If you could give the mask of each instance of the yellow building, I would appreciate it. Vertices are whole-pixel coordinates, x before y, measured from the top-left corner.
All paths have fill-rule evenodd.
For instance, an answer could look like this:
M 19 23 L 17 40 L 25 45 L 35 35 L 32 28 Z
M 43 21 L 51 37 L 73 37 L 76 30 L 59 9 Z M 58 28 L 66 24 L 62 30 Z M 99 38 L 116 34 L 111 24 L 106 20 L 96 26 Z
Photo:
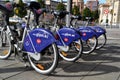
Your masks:
M 106 4 L 103 4 L 99 6 L 100 13 L 99 22 L 101 24 L 105 24 L 107 19 L 108 19 L 110 15 L 109 10 L 110 5 Z M 109 20 L 110 20 L 109 18 L 108 23 L 110 23 Z M 108 11 L 108 12 L 107 13 L 107 11 Z
M 119 0 L 114 2 L 113 13 L 113 19 L 112 20 L 113 24 L 120 24 L 120 1 Z
M 104 4 L 100 5 L 99 10 L 100 8 L 100 16 L 99 20 L 100 24 L 102 24 L 106 23 L 106 19 L 108 19 L 108 24 L 111 25 L 120 25 L 120 0 L 106 0 L 106 4 Z M 108 12 L 106 15 L 105 10 L 108 10 Z

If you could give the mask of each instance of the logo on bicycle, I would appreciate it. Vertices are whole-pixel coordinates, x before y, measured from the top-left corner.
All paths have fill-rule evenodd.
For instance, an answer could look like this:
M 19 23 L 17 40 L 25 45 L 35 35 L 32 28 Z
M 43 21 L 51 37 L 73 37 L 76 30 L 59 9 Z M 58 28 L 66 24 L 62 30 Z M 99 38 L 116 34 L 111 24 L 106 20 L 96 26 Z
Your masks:
M 39 37 L 48 38 L 48 35 L 44 33 L 43 34 L 39 33 L 33 33 L 34 36 Z
M 26 40 L 25 45 L 28 46 L 30 45 L 30 41 L 28 40 Z
M 86 33 L 81 34 L 84 36 L 86 36 Z
M 41 39 L 37 39 L 36 41 L 39 45 L 41 43 Z
M 62 35 L 67 36 L 75 37 L 75 34 L 66 33 L 62 33 Z
M 91 32 L 91 30 L 83 30 L 80 32 Z

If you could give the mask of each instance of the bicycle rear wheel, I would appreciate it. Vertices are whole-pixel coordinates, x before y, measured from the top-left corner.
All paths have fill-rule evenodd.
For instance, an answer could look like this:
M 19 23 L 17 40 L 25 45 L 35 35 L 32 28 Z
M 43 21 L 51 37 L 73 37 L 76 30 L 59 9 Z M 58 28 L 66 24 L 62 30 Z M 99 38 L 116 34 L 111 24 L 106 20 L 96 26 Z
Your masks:
M 98 44 L 96 48 L 96 49 L 100 49 L 100 48 L 104 47 L 104 46 L 106 43 L 107 39 L 106 34 L 103 34 L 97 38 L 98 40 Z
M 40 60 L 36 60 L 33 58 L 28 54 L 28 58 L 31 65 L 38 73 L 45 74 L 49 74 L 53 72 L 57 66 L 58 62 L 58 55 L 57 48 L 55 43 L 52 44 L 46 48 L 40 53 L 37 54 L 41 54 L 41 59 Z M 33 54 L 32 52 L 31 54 Z
M 98 43 L 98 41 L 96 37 L 97 36 L 94 36 L 90 38 L 86 41 L 83 41 L 83 54 L 89 54 L 93 52 L 95 50 Z
M 59 54 L 64 60 L 73 62 L 79 59 L 82 53 L 82 43 L 80 39 L 76 41 L 73 41 L 69 46 L 69 50 L 65 52 L 66 51 L 63 51 L 59 50 Z M 76 49 L 77 49 L 77 50 L 76 51 Z

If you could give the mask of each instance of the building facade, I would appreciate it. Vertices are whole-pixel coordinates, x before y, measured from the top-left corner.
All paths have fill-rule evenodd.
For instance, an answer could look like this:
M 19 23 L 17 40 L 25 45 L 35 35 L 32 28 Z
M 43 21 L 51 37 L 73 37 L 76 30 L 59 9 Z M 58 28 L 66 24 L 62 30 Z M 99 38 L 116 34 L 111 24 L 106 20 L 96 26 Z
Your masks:
M 74 8 L 74 4 L 75 5 L 79 7 L 80 14 L 84 8 L 84 0 L 73 0 L 72 5 Z
M 92 11 L 94 11 L 98 9 L 98 2 L 99 4 L 98 0 L 87 0 L 86 7 L 87 7 Z
M 102 4 L 99 9 L 100 9 L 100 16 L 99 20 L 100 24 L 102 20 L 104 24 L 106 21 L 104 20 L 108 19 L 108 24 L 111 25 L 120 25 L 120 0 L 106 0 L 106 4 Z M 108 12 L 106 15 L 105 10 L 108 10 Z M 106 5 L 110 5 L 108 6 L 107 7 L 107 8 L 104 6 Z
M 102 25 L 105 24 L 107 20 L 108 20 L 108 22 L 107 23 L 110 23 L 110 21 L 109 20 L 111 20 L 111 16 L 109 12 L 109 7 L 111 6 L 109 4 L 102 4 L 99 6 L 99 10 L 100 10 L 100 15 L 99 15 L 99 23 L 102 24 Z M 108 20 L 108 19 L 110 19 Z

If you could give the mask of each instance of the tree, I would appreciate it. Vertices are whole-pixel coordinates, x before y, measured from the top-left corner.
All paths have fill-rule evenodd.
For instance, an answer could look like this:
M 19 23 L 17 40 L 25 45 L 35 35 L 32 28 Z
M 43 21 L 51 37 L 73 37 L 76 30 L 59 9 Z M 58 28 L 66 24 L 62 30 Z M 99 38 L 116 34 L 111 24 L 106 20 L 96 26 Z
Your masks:
M 56 8 L 56 10 L 61 10 L 59 11 L 63 10 L 62 11 L 66 10 L 65 5 L 63 3 L 59 3 Z
M 7 2 L 11 2 L 8 0 L 4 1 Z
M 75 15 L 79 15 L 80 14 L 79 7 L 75 5 L 72 10 L 72 14 Z
M 43 9 L 45 6 L 45 2 L 42 0 L 37 0 L 40 4 L 40 5 Z
M 83 20 L 87 19 L 85 18 L 88 17 L 92 17 L 92 13 L 90 9 L 86 7 L 83 11 L 82 14 Z
M 99 10 L 94 10 L 96 11 L 92 11 L 92 17 L 95 19 L 93 20 L 98 20 L 99 16 Z
M 18 3 L 19 6 L 14 9 L 14 12 L 17 16 L 22 18 L 26 16 L 27 15 L 27 11 L 24 7 L 25 5 L 22 0 L 19 0 Z

